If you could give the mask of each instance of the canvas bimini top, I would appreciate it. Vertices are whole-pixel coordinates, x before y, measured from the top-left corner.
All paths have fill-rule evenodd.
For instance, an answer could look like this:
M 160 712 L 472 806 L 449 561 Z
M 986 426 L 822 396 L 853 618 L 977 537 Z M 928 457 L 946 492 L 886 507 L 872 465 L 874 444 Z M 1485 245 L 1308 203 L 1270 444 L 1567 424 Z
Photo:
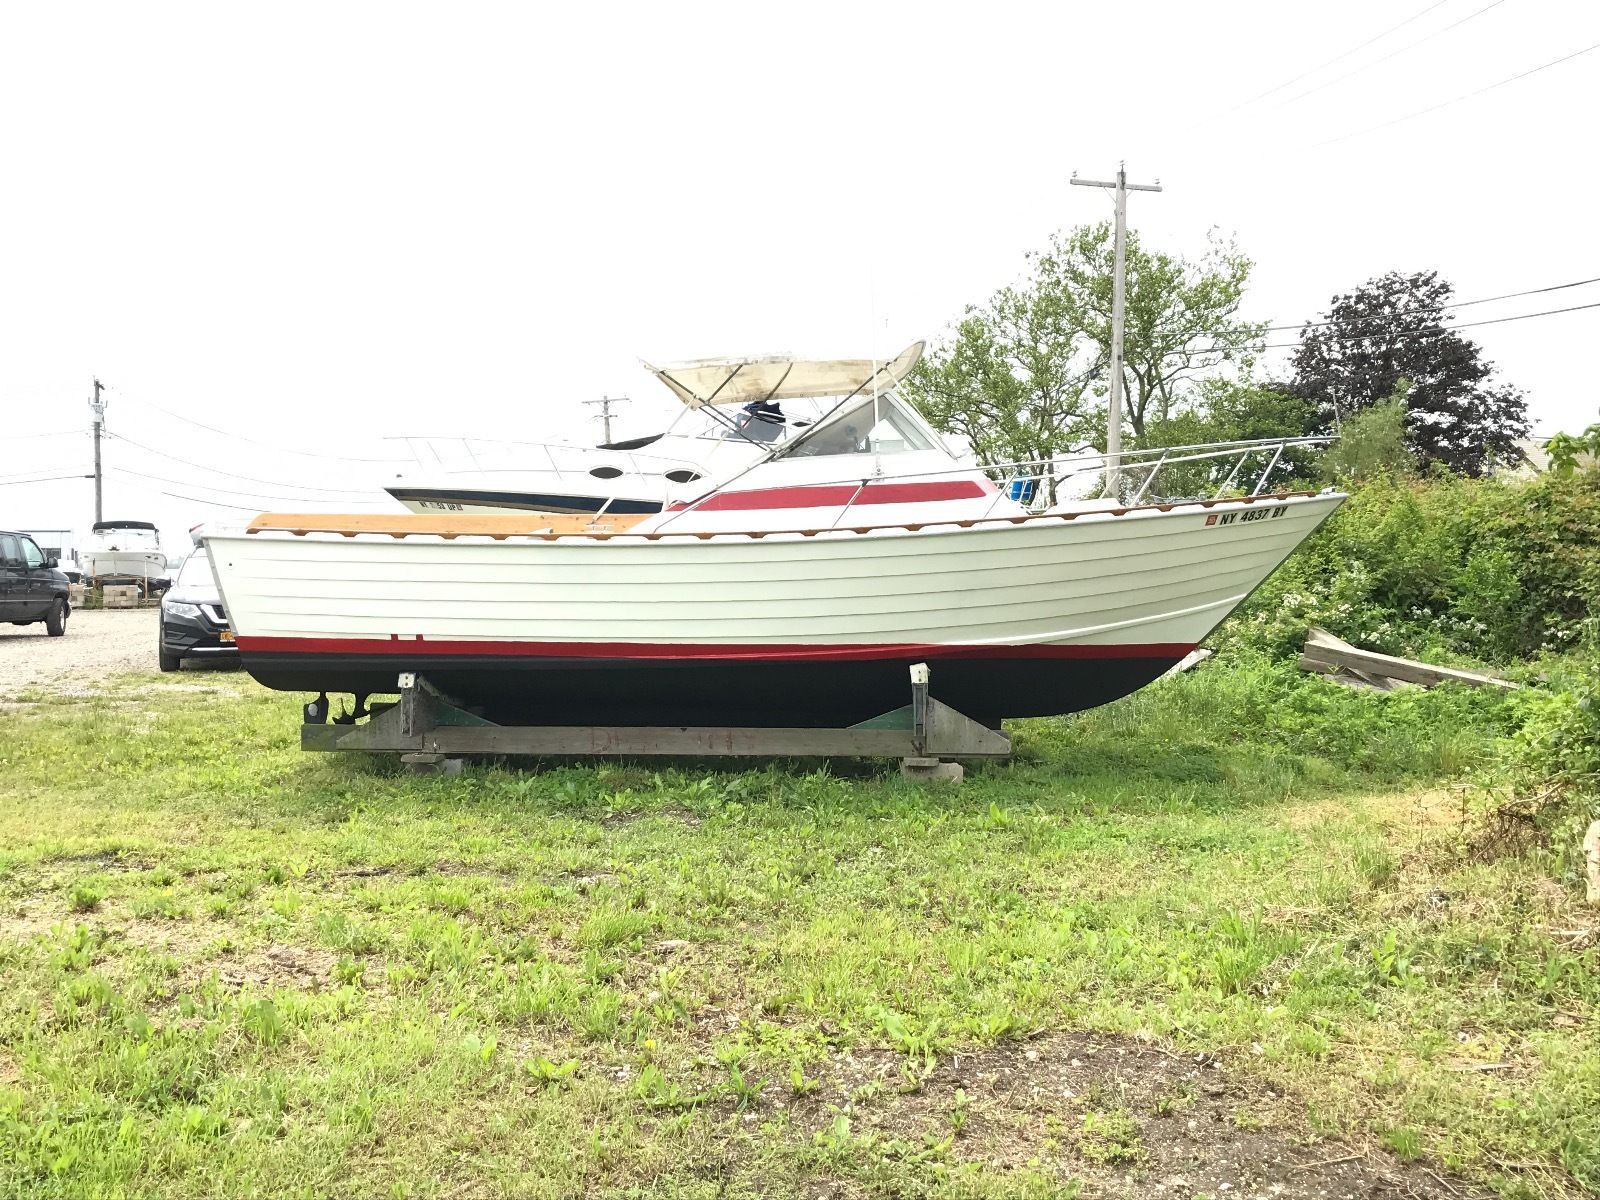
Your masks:
M 740 405 L 756 401 L 780 401 L 807 398 L 841 396 L 892 389 L 913 369 L 923 354 L 924 342 L 918 341 L 887 362 L 864 359 L 810 360 L 781 355 L 777 356 L 697 360 L 661 367 L 643 364 L 689 407 Z
M 100 532 L 130 530 L 136 530 L 157 531 L 157 526 L 153 523 L 141 521 L 101 521 L 92 524 L 92 532 Z

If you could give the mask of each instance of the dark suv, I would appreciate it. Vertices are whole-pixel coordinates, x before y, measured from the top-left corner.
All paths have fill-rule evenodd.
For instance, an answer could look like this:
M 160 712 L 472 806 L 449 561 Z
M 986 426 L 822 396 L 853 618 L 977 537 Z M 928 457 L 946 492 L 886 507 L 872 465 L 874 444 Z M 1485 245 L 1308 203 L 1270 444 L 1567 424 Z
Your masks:
M 49 636 L 63 636 L 70 611 L 69 584 L 66 575 L 57 569 L 57 559 L 44 555 L 33 538 L 21 533 L 0 531 L 0 618 L 16 625 L 44 622 Z
M 173 584 L 161 599 L 158 641 L 158 661 L 161 671 L 178 671 L 185 658 L 238 661 L 238 651 L 210 565 L 206 549 L 201 547 L 194 550 L 183 563 Z

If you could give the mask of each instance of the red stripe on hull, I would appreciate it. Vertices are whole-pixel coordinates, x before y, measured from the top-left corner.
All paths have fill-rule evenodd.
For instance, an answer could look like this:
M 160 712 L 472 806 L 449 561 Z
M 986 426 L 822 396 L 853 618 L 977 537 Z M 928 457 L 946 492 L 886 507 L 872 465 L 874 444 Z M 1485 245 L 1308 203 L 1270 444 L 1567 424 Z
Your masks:
M 481 640 L 427 640 L 420 638 L 313 638 L 240 635 L 237 640 L 241 652 L 350 655 L 479 656 L 707 661 L 744 660 L 786 661 L 850 661 L 884 659 L 1054 659 L 1073 660 L 1159 658 L 1180 658 L 1194 649 L 1192 644 L 1173 643 L 994 645 L 886 644 L 722 644 L 495 641 Z
M 668 511 L 682 511 L 691 507 L 698 511 L 742 511 L 821 507 L 841 507 L 847 504 L 907 504 L 982 498 L 992 493 L 976 480 L 908 483 L 871 483 L 863 487 L 853 484 L 786 487 L 717 493 L 699 504 L 677 503 L 670 505 Z

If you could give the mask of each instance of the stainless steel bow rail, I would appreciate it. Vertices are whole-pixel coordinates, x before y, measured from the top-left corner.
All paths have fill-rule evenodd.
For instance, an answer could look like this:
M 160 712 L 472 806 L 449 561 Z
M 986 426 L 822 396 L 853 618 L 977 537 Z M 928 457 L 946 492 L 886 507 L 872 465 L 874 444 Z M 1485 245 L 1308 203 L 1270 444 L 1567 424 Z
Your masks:
M 1131 507 L 1152 503 L 1170 503 L 1262 495 L 1275 473 L 1288 470 L 1284 455 L 1296 449 L 1326 446 L 1333 438 L 1306 436 L 1246 440 L 1122 451 L 1116 457 L 1085 447 L 1060 457 L 967 465 L 955 463 L 935 469 L 909 472 L 881 471 L 870 476 L 839 476 L 805 481 L 806 486 L 853 486 L 854 490 L 827 528 L 846 527 L 848 517 L 869 486 L 882 483 L 967 478 L 980 470 L 998 486 L 979 520 L 992 516 L 1005 498 L 1015 499 L 1031 512 L 1047 511 L 1056 505 L 1058 491 L 1072 482 L 1087 484 L 1084 499 Z M 734 480 L 722 480 L 654 525 L 656 533 L 676 532 L 671 525 L 723 493 Z M 1182 490 L 1168 495 L 1157 486 L 1162 477 L 1176 478 Z
M 455 773 L 464 756 L 577 756 L 785 757 L 792 756 L 898 758 L 907 777 L 959 781 L 964 771 L 956 760 L 1006 759 L 1011 753 L 1010 737 L 969 718 L 930 695 L 930 671 L 925 663 L 910 667 L 910 704 L 847 728 L 616 726 L 506 726 L 487 721 L 413 672 L 398 675 L 399 700 L 366 706 L 359 697 L 355 711 L 329 720 L 330 710 L 326 693 L 306 706 L 300 741 L 303 750 L 398 753 L 413 771 Z

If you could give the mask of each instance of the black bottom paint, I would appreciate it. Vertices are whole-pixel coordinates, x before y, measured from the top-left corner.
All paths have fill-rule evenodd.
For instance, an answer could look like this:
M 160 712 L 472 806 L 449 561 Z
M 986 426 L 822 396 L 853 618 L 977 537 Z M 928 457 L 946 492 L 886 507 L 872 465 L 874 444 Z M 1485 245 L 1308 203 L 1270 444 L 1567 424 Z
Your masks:
M 283 691 L 393 695 L 399 672 L 416 672 L 449 696 L 496 723 L 538 725 L 627 725 L 843 728 L 903 706 L 910 701 L 909 667 L 917 658 L 833 662 L 579 659 L 484 657 L 403 654 L 346 656 L 246 651 L 243 666 L 263 685 Z M 930 659 L 932 696 L 972 718 L 997 728 L 1001 718 L 1062 714 L 1101 705 L 1128 694 L 1161 676 L 1178 658 L 1164 656 L 1052 659 Z

